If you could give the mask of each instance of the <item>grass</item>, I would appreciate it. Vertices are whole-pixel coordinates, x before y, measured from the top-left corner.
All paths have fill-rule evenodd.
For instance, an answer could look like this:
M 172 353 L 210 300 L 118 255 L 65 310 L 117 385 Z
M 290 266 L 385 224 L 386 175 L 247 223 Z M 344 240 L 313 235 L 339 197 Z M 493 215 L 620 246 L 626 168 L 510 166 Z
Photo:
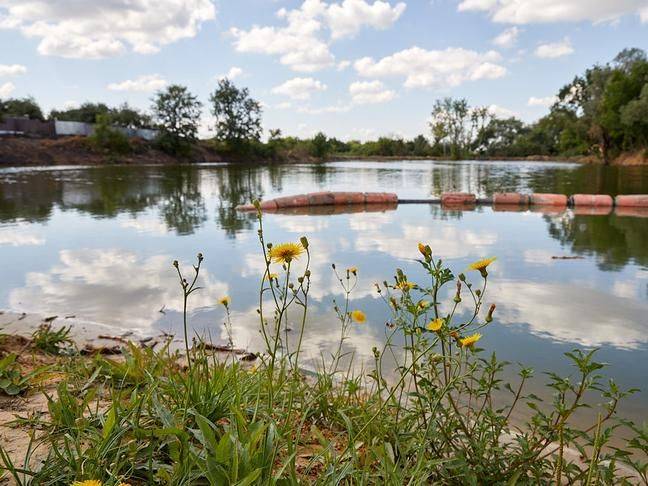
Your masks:
M 503 370 L 510 365 L 479 348 L 479 339 L 496 317 L 495 306 L 485 306 L 489 259 L 473 265 L 477 283 L 462 274 L 456 275 L 424 244 L 419 245 L 419 263 L 427 274 L 426 283 L 411 283 L 403 270 L 397 270 L 393 280 L 376 286 L 390 316 L 388 337 L 382 348 L 374 348 L 372 366 L 353 366 L 353 357 L 343 351 L 351 328 L 362 323 L 365 314 L 351 305 L 358 269 L 334 270 L 343 289 L 344 300 L 333 304 L 339 321 L 340 345 L 308 374 L 301 360 L 301 343 L 308 320 L 311 250 L 305 237 L 289 249 L 265 242 L 262 217 L 259 213 L 259 240 L 265 270 L 259 281 L 259 328 L 266 346 L 254 366 L 214 354 L 211 347 L 189 335 L 186 311 L 184 315 L 184 352 L 172 352 L 168 345 L 155 351 L 128 344 L 122 358 L 69 356 L 59 361 L 57 370 L 63 377 L 47 401 L 48 415 L 22 423 L 32 429 L 31 444 L 21 461 L 13 460 L 5 445 L 0 446 L 0 468 L 18 484 L 63 485 L 94 479 L 108 486 L 127 484 L 193 485 L 308 484 L 604 484 L 647 483 L 648 431 L 616 416 L 618 403 L 634 390 L 621 390 L 611 381 L 604 384 L 594 351 L 573 350 L 565 356 L 574 364 L 572 377 L 548 373 L 552 401 L 544 402 L 525 389 L 534 371 L 520 367 L 516 383 L 503 382 Z M 184 303 L 199 289 L 202 254 L 187 276 L 175 261 Z M 590 406 L 595 410 L 593 423 L 579 428 L 572 424 L 575 412 Z M 296 343 L 285 340 L 289 312 L 292 323 L 299 316 Z M 610 447 L 610 439 L 622 429 L 632 437 L 621 447 Z M 521 423 L 511 420 L 517 409 L 527 409 L 529 418 Z M 39 342 L 59 342 L 64 335 L 47 328 L 56 338 L 40 336 Z M 439 301 L 447 288 L 452 288 L 448 302 Z M 397 342 L 404 342 L 404 354 L 396 352 Z M 396 360 L 396 378 L 387 364 Z M 46 460 L 36 461 L 37 451 L 42 451 Z M 601 400 L 586 402 L 595 393 Z M 500 406 L 502 393 L 509 398 Z

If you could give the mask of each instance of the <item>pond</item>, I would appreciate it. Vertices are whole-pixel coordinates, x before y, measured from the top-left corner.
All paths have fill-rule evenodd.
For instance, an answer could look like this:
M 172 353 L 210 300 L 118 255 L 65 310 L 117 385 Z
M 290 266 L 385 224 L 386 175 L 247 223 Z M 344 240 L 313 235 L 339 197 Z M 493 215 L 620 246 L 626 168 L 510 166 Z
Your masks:
M 648 168 L 587 166 L 559 163 L 503 162 L 357 162 L 254 167 L 226 165 L 25 168 L 0 170 L 0 255 L 3 277 L 0 283 L 0 308 L 50 315 L 75 315 L 78 319 L 147 332 L 179 332 L 181 320 L 180 292 L 171 262 L 176 258 L 187 269 L 199 251 L 205 254 L 202 288 L 191 301 L 191 323 L 198 332 L 208 332 L 214 340 L 225 341 L 224 314 L 216 299 L 231 295 L 235 345 L 253 350 L 261 348 L 256 311 L 262 263 L 254 214 L 238 213 L 233 207 L 250 200 L 320 190 L 391 191 L 403 198 L 433 197 L 450 190 L 470 191 L 484 197 L 496 191 L 627 194 L 648 192 Z M 623 387 L 637 386 L 645 389 L 627 402 L 620 413 L 641 423 L 648 416 L 648 219 L 615 215 L 596 216 L 561 212 L 497 212 L 487 206 L 464 212 L 446 211 L 431 205 L 402 205 L 394 210 L 337 214 L 270 214 L 265 217 L 266 238 L 273 242 L 294 241 L 307 234 L 313 254 L 313 286 L 306 354 L 314 359 L 337 343 L 338 329 L 332 309 L 332 300 L 343 295 L 330 265 L 359 267 L 359 284 L 352 296 L 352 307 L 366 311 L 368 323 L 354 327 L 347 345 L 359 361 L 370 356 L 372 347 L 384 342 L 389 312 L 374 290 L 373 283 L 391 279 L 396 268 L 403 268 L 413 281 L 422 276 L 415 261 L 418 241 L 425 242 L 459 274 L 471 261 L 495 255 L 486 302 L 497 302 L 496 319 L 483 338 L 483 347 L 506 360 L 533 366 L 542 381 L 541 370 L 570 371 L 563 353 L 576 347 L 599 348 L 598 359 L 611 364 L 608 372 Z

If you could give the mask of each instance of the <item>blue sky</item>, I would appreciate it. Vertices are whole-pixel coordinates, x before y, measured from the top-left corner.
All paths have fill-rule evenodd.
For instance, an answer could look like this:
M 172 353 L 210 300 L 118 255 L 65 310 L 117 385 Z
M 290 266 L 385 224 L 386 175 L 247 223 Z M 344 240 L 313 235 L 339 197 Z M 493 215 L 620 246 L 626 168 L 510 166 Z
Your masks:
M 445 96 L 466 97 L 473 105 L 489 105 L 499 116 L 514 114 L 529 122 L 545 114 L 552 97 L 561 86 L 593 64 L 608 62 L 622 47 L 648 48 L 648 0 L 186 0 L 0 0 L 0 97 L 33 95 L 45 109 L 69 106 L 88 100 L 118 104 L 124 102 L 146 109 L 155 90 L 169 83 L 184 83 L 205 102 L 220 76 L 229 74 L 237 85 L 248 86 L 253 96 L 264 103 L 264 128 L 281 128 L 286 133 L 305 137 L 319 130 L 346 139 L 393 134 L 409 137 L 427 132 L 427 123 L 434 100 Z M 202 132 L 207 133 L 210 121 L 206 106 Z

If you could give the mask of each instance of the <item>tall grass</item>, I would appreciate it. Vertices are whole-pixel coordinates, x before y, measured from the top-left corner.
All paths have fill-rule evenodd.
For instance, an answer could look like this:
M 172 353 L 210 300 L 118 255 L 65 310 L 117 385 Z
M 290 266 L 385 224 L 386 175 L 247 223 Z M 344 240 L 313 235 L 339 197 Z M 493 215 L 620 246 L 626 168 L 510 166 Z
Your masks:
M 302 351 L 303 337 L 309 322 L 310 266 L 311 249 L 305 237 L 289 246 L 267 243 L 259 211 L 259 241 L 265 269 L 259 280 L 258 313 L 260 330 L 265 348 L 253 368 L 215 355 L 204 342 L 189 335 L 186 304 L 193 292 L 199 289 L 201 254 L 189 280 L 177 267 L 184 304 L 184 353 L 171 352 L 168 346 L 156 352 L 129 344 L 122 359 L 71 357 L 65 365 L 66 377 L 49 401 L 49 417 L 39 422 L 26 457 L 20 464 L 12 462 L 5 446 L 0 446 L 0 465 L 18 484 L 61 485 L 92 479 L 109 486 L 125 482 L 132 484 L 397 484 L 610 484 L 647 482 L 648 431 L 616 417 L 617 403 L 633 391 L 622 391 L 612 382 L 604 383 L 593 351 L 574 350 L 565 356 L 574 366 L 573 377 L 548 374 L 552 402 L 543 402 L 526 388 L 534 371 L 520 367 L 516 383 L 502 381 L 506 364 L 479 348 L 479 340 L 495 317 L 495 306 L 485 304 L 490 259 L 473 265 L 476 282 L 454 273 L 423 244 L 419 245 L 419 263 L 426 273 L 425 283 L 412 283 L 403 270 L 376 288 L 390 314 L 387 339 L 381 348 L 373 348 L 373 362 L 368 368 L 354 365 L 344 346 L 352 327 L 364 321 L 362 309 L 353 309 L 352 300 L 358 270 L 333 268 L 343 290 L 343 301 L 333 303 L 339 322 L 339 345 L 307 374 Z M 576 428 L 572 419 L 594 392 L 604 401 L 590 426 Z M 634 436 L 621 448 L 610 447 L 610 439 L 621 427 Z M 300 317 L 295 342 L 287 340 L 288 315 Z M 519 408 L 527 411 L 527 420 L 512 420 Z M 47 450 L 43 463 L 34 460 L 34 452 Z M 452 298 L 446 302 L 439 300 L 449 286 Z

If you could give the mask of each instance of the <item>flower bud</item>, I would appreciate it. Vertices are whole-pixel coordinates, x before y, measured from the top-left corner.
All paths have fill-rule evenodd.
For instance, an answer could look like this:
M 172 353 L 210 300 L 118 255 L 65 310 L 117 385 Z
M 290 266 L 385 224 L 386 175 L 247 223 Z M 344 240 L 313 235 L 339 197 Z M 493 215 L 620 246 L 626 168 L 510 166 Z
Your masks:
M 306 276 L 304 277 L 310 278 L 311 274 L 311 271 L 310 270 L 306 270 L 304 274 Z
M 306 236 L 302 236 L 300 239 L 300 243 L 301 243 L 304 249 L 308 249 L 308 244 L 309 246 L 308 240 Z
M 493 314 L 496 308 L 496 306 L 495 304 L 491 304 L 486 318 L 486 322 L 488 323 L 492 322 L 493 318 Z
M 254 199 L 252 202 L 253 206 L 258 210 L 260 210 L 260 201 L 258 199 Z
M 177 260 L 174 260 L 172 264 L 175 268 L 178 268 L 179 266 L 179 264 Z

